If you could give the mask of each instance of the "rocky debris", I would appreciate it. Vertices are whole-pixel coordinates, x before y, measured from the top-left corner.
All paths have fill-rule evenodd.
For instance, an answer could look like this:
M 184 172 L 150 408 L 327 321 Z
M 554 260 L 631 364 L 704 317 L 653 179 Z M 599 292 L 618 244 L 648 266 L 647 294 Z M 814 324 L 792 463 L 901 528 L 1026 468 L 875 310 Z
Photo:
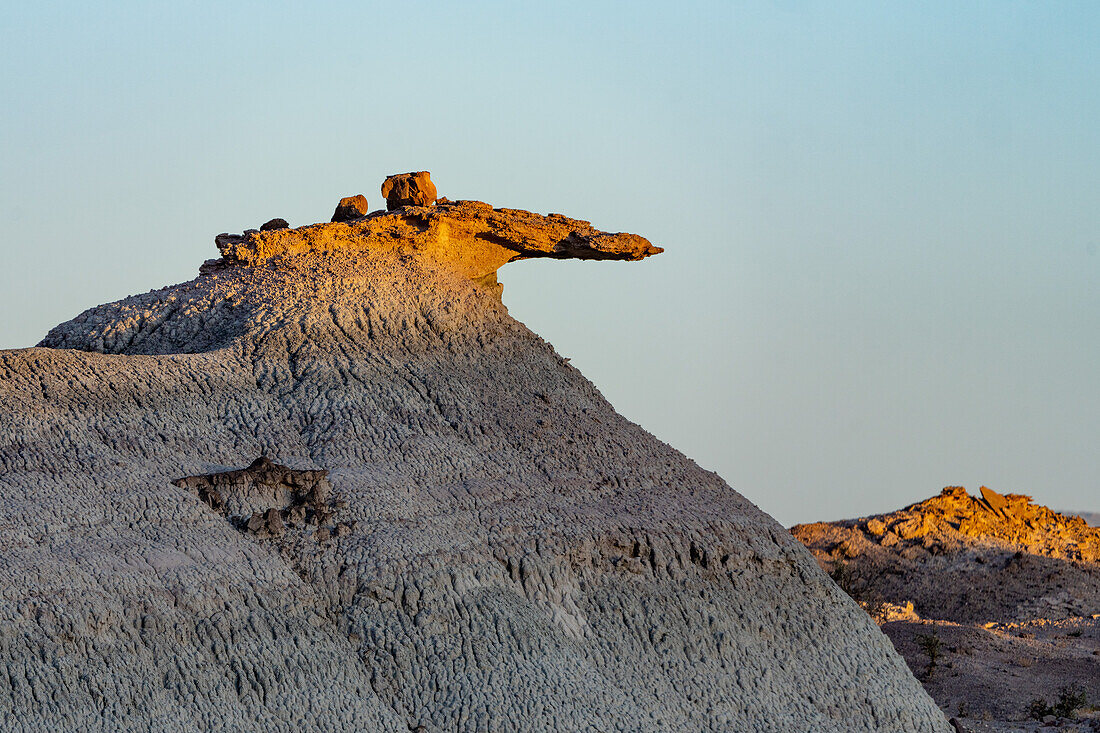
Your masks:
M 335 209 L 331 219 L 333 223 L 352 221 L 366 216 L 370 211 L 368 201 L 364 195 L 361 194 L 342 198 Z
M 93 308 L 50 332 L 45 348 L 0 351 L 0 589 L 0 665 L 12 682 L 0 686 L 0 716 L 20 730 L 381 730 L 495 730 L 948 732 L 946 720 L 872 621 L 834 585 L 792 535 L 721 480 L 623 417 L 547 343 L 511 317 L 485 277 L 504 263 L 526 256 L 638 259 L 659 251 L 640 237 L 602 233 L 577 220 L 456 202 L 371 215 L 352 222 L 219 237 L 225 260 L 194 280 Z M 309 481 L 286 467 L 326 468 L 332 518 L 309 523 Z M 257 454 L 277 456 L 280 463 L 224 471 Z M 243 532 L 222 518 L 231 515 L 246 522 Z
M 289 223 L 285 219 L 279 218 L 274 218 L 261 225 L 260 230 L 261 232 L 281 229 L 286 229 L 289 227 Z
M 238 528 L 253 534 L 275 536 L 281 535 L 286 527 L 308 524 L 325 525 L 333 512 L 328 500 L 332 488 L 325 470 L 294 470 L 273 462 L 262 454 L 245 469 L 235 470 L 182 478 L 172 481 L 173 485 L 196 491 L 198 497 L 214 510 L 221 513 Z
M 437 189 L 430 179 L 430 174 L 427 170 L 387 176 L 381 187 L 381 194 L 386 199 L 388 211 L 407 206 L 427 207 L 433 205 L 437 198 Z
M 947 715 L 963 709 L 990 719 L 965 721 L 969 729 L 985 731 L 1019 730 L 1018 721 L 1029 699 L 1052 693 L 1065 685 L 1083 684 L 1100 701 L 1100 633 L 1100 605 L 1100 529 L 1088 526 L 1080 517 L 1058 513 L 1021 494 L 1001 494 L 985 486 L 975 498 L 962 487 L 947 487 L 937 496 L 895 512 L 859 519 L 796 526 L 790 531 L 811 550 L 821 566 L 878 622 L 919 677 L 929 661 L 917 641 L 935 627 L 947 645 L 947 674 L 923 682 Z M 898 612 L 907 606 L 911 614 Z
M 1075 514 L 1080 517 L 1093 527 L 1100 527 L 1100 512 L 1066 512 Z
M 258 535 L 279 536 L 283 534 L 285 527 L 279 510 L 275 508 L 270 508 L 264 512 L 255 512 L 242 526 L 243 529 L 253 534 Z

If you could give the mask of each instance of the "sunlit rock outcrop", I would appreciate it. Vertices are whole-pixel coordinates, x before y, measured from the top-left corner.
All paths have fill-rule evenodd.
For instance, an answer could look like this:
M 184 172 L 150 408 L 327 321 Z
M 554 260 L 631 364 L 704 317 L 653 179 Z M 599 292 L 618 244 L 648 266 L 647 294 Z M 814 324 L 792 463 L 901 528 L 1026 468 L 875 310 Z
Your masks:
M 947 487 L 937 496 L 894 512 L 855 520 L 798 525 L 791 530 L 830 572 L 843 565 L 847 584 L 854 593 L 900 605 L 912 600 L 918 613 L 936 619 L 966 622 L 1026 620 L 1042 616 L 1057 618 L 1100 611 L 1100 529 L 1091 527 L 1079 516 L 1060 514 L 1019 494 L 1003 495 L 985 486 L 973 497 L 962 487 Z
M 873 615 L 945 711 L 966 718 L 965 730 L 1020 731 L 1022 720 L 1033 714 L 1032 701 L 1052 701 L 1060 690 L 1078 690 L 1089 700 L 1100 699 L 1100 533 L 1078 516 L 1057 513 L 1022 494 L 1004 494 L 983 486 L 974 494 L 954 485 L 923 501 L 889 513 L 856 519 L 798 525 L 791 532 L 810 549 L 823 568 Z M 938 671 L 931 668 L 927 642 L 933 637 L 938 640 Z

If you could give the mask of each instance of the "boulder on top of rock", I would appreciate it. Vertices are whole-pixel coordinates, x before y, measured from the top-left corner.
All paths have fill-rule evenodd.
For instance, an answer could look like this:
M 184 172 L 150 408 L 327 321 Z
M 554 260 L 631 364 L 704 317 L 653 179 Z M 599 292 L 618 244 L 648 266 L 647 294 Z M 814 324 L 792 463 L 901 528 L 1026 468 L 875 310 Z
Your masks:
M 332 222 L 341 222 L 353 220 L 361 218 L 365 216 L 369 213 L 369 205 L 365 196 L 361 194 L 352 196 L 342 198 L 337 206 L 331 219 Z
M 268 231 L 289 228 L 289 224 L 285 219 L 279 218 L 274 218 L 262 224 L 259 231 Z
M 430 179 L 430 174 L 427 170 L 387 176 L 381 187 L 381 193 L 386 198 L 388 210 L 392 210 L 405 206 L 430 206 L 435 203 L 437 196 L 437 189 Z

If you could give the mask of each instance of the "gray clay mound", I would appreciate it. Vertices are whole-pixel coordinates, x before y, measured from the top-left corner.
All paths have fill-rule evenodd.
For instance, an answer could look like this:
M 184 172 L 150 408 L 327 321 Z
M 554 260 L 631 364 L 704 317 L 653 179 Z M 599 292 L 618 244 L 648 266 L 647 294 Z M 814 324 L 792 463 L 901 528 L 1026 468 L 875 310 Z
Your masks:
M 6 730 L 127 731 L 535 731 L 948 731 L 945 719 L 877 628 L 784 529 L 713 475 L 617 414 L 592 384 L 504 309 L 495 275 L 498 266 L 521 257 L 637 260 L 660 251 L 638 236 L 603 234 L 576 220 L 493 208 L 476 202 L 440 203 L 327 224 L 218 237 L 222 255 L 190 282 L 91 309 L 50 332 L 39 348 L 0 352 L 0 717 Z

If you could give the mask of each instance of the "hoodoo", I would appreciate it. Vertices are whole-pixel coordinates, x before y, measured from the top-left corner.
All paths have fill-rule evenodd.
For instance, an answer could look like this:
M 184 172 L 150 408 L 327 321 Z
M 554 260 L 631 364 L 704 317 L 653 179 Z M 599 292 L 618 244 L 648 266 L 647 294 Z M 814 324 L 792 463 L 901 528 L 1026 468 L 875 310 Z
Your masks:
M 217 237 L 221 258 L 204 263 L 197 279 L 90 309 L 51 331 L 38 348 L 0 352 L 0 548 L 0 716 L 11 730 L 132 731 L 263 730 L 949 731 L 945 719 L 868 616 L 832 583 L 790 533 L 712 474 L 617 414 L 595 387 L 546 343 L 508 315 L 495 280 L 498 267 L 526 257 L 637 261 L 662 251 L 638 235 L 605 233 L 580 220 L 444 199 L 429 206 L 406 200 L 391 211 L 333 216 L 341 221 Z

